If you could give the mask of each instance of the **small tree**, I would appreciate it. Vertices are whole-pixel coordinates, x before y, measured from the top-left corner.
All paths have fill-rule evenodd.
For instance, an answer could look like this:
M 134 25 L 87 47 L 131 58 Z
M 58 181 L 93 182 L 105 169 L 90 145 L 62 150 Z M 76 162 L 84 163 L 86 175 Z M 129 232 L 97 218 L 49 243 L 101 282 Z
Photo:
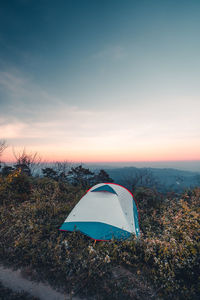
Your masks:
M 57 174 L 57 177 L 58 181 L 66 181 L 67 179 L 67 175 L 70 170 L 71 163 L 65 160 L 66 161 L 60 162 L 55 162 L 53 169 Z
M 16 164 L 14 165 L 15 169 L 20 169 L 22 173 L 24 173 L 28 175 L 29 176 L 33 175 L 35 169 L 39 167 L 41 160 L 36 151 L 34 154 L 30 153 L 28 154 L 25 150 L 25 149 L 20 153 L 16 154 L 16 153 L 13 148 L 13 153 L 15 157 L 16 161 Z
M 46 167 L 48 168 L 43 168 L 42 171 L 44 177 L 50 178 L 56 180 L 57 180 L 58 176 L 57 172 L 52 168 Z
M 152 173 L 149 169 L 138 169 L 132 174 L 130 174 L 122 179 L 123 185 L 127 187 L 129 190 L 133 191 L 139 186 L 151 187 L 155 187 L 158 184 L 155 178 Z
M 107 175 L 109 174 L 104 170 L 102 168 L 96 176 L 95 174 L 94 181 L 95 184 L 100 183 L 109 182 L 109 183 L 113 182 L 113 179 L 109 177 L 111 176 Z
M 7 176 L 13 172 L 14 170 L 14 168 L 10 166 L 6 166 L 6 164 L 2 169 L 1 173 L 3 177 L 4 176 Z
M 74 168 L 72 167 L 70 171 L 68 173 L 67 177 L 69 181 L 70 182 L 74 185 L 83 185 L 81 186 L 86 187 L 90 185 L 92 180 L 94 177 L 94 173 L 90 171 L 90 170 L 83 167 L 81 166 L 83 165 L 80 165 Z

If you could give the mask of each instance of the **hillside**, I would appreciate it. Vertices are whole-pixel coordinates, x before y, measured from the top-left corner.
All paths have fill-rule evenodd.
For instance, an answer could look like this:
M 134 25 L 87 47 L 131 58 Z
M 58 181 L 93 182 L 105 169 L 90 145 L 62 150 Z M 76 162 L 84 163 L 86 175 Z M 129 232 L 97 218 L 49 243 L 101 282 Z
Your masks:
M 141 235 L 139 240 L 133 236 L 130 240 L 120 242 L 114 241 L 97 243 L 85 236 L 77 232 L 69 233 L 61 233 L 58 229 L 68 214 L 84 193 L 88 187 L 77 186 L 47 178 L 34 178 L 15 171 L 11 174 L 0 178 L 0 212 L 1 216 L 0 239 L 0 251 L 1 263 L 8 266 L 14 266 L 22 269 L 25 274 L 34 280 L 48 281 L 51 285 L 72 295 L 79 295 L 87 298 L 104 299 L 198 299 L 199 292 L 198 277 L 200 251 L 199 244 L 200 229 L 199 224 L 199 212 L 200 190 L 196 189 L 184 194 L 180 197 L 172 196 L 168 198 L 146 187 L 139 187 L 134 191 L 139 207 Z
M 163 192 L 167 192 L 172 191 L 182 193 L 184 190 L 193 188 L 200 185 L 200 172 L 194 172 L 168 168 L 146 168 L 126 167 L 121 168 L 111 168 L 113 169 L 106 168 L 105 170 L 116 183 L 124 185 L 130 188 L 129 182 L 134 180 L 137 177 L 141 177 L 141 180 L 138 180 L 137 185 L 146 185 L 152 188 L 155 187 L 158 191 Z

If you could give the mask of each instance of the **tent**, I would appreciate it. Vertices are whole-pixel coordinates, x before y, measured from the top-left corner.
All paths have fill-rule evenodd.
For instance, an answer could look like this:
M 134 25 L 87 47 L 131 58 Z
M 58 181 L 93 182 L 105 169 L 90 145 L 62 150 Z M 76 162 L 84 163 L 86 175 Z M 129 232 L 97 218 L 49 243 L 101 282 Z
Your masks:
M 132 194 L 125 188 L 117 184 L 111 183 L 101 183 L 90 188 L 73 209 L 65 221 L 59 229 L 63 231 L 79 231 L 96 240 L 110 240 L 113 238 L 119 240 L 129 238 L 132 234 L 139 235 L 139 229 L 137 208 Z

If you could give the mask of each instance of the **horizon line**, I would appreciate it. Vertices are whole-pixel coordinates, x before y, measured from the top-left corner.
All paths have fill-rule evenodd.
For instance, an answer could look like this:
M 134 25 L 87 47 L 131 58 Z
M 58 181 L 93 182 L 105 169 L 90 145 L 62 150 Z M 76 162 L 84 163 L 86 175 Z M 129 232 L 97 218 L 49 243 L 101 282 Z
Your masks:
M 54 163 L 58 162 L 62 163 L 66 162 L 71 163 L 83 164 L 99 163 L 97 164 L 102 163 L 106 164 L 109 163 L 148 163 L 165 162 L 191 162 L 200 161 L 200 159 L 182 159 L 164 160 L 130 160 L 124 161 L 126 160 L 114 161 L 87 161 L 69 160 L 59 160 L 54 159 L 56 160 L 41 160 L 40 164 L 41 163 Z M 13 163 L 17 160 L 8 160 L 6 161 L 0 161 L 2 163 Z

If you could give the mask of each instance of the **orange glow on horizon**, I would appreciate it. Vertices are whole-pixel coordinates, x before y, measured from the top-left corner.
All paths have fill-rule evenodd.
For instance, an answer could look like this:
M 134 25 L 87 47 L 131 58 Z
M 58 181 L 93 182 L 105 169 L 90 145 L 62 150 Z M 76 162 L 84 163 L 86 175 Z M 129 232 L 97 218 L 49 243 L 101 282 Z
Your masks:
M 110 153 L 96 154 L 98 153 L 89 154 L 85 153 L 81 155 L 77 153 L 74 155 L 66 155 L 62 153 L 59 154 L 49 153 L 41 151 L 42 152 L 38 152 L 38 156 L 41 157 L 41 162 L 45 162 L 48 163 L 58 161 L 62 162 L 63 161 L 67 161 L 75 163 L 118 163 L 141 162 L 157 162 L 161 161 L 165 162 L 170 161 L 196 161 L 200 160 L 200 155 L 196 153 L 189 155 L 185 153 L 178 154 L 176 153 L 171 153 L 167 155 L 167 153 L 160 153 L 156 155 L 156 153 L 151 153 L 144 155 L 134 153 L 133 155 L 125 153 L 126 154 L 120 153 L 120 155 L 117 153 Z M 10 162 L 16 161 L 12 153 L 6 153 L 2 156 L 1 161 Z
M 119 163 L 136 162 L 147 162 L 170 161 L 191 161 L 200 160 L 200 143 L 195 141 L 188 143 L 185 141 L 177 142 L 172 145 L 167 141 L 162 142 L 158 141 L 151 142 L 147 141 L 147 142 L 124 145 L 122 142 L 115 145 L 111 144 L 110 145 L 84 144 L 73 144 L 69 146 L 65 144 L 60 144 L 57 146 L 50 144 L 41 146 L 39 144 L 25 148 L 27 154 L 31 154 L 38 153 L 38 157 L 40 157 L 42 162 L 68 161 L 76 163 L 80 162 L 87 163 L 108 163 L 115 162 Z M 12 148 L 8 147 L 4 152 L 1 161 L 11 162 L 15 161 Z M 15 153 L 22 153 L 23 147 L 15 148 L 14 147 Z

